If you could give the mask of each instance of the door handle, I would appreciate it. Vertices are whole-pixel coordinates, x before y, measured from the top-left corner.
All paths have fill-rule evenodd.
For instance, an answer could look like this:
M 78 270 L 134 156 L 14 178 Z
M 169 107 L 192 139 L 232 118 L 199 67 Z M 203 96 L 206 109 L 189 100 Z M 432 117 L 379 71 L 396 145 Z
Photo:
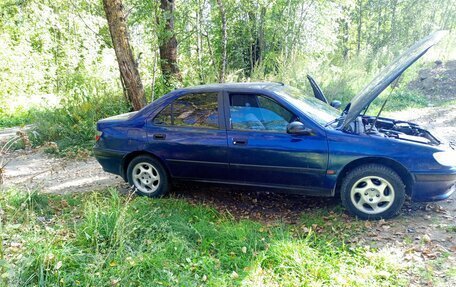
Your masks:
M 248 141 L 247 139 L 239 138 L 233 138 L 232 141 L 233 144 L 236 145 L 245 145 L 249 142 Z
M 164 134 L 153 134 L 153 138 L 159 140 L 164 140 L 166 137 L 166 135 Z

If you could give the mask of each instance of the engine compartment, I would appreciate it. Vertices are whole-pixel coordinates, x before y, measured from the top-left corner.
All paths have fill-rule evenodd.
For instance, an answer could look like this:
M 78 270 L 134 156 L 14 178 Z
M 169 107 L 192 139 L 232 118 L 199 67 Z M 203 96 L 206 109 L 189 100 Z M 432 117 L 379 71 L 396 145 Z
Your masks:
M 399 139 L 408 141 L 421 143 L 431 145 L 439 145 L 442 143 L 428 131 L 422 128 L 417 124 L 405 121 L 401 121 L 379 117 L 376 121 L 376 117 L 372 116 L 359 116 L 350 128 L 354 133 L 363 133 Z

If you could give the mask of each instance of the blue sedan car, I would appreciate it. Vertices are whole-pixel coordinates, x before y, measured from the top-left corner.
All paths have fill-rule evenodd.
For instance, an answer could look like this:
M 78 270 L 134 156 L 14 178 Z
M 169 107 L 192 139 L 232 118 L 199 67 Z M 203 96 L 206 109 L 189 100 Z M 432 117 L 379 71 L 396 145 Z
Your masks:
M 390 218 L 398 213 L 407 195 L 414 201 L 434 201 L 446 199 L 454 192 L 456 181 L 456 153 L 445 146 L 429 132 L 415 124 L 366 114 L 369 104 L 405 70 L 442 37 L 438 32 L 418 42 L 400 57 L 350 102 L 342 112 L 325 103 L 326 99 L 315 81 L 311 80 L 314 96 L 306 96 L 299 90 L 281 83 L 246 83 L 206 85 L 175 90 L 155 101 L 138 112 L 121 115 L 101 120 L 96 124 L 99 132 L 94 150 L 95 156 L 105 171 L 120 175 L 141 195 L 156 197 L 164 195 L 168 190 L 171 180 L 183 180 L 259 187 L 316 196 L 340 196 L 343 204 L 353 215 L 363 219 Z

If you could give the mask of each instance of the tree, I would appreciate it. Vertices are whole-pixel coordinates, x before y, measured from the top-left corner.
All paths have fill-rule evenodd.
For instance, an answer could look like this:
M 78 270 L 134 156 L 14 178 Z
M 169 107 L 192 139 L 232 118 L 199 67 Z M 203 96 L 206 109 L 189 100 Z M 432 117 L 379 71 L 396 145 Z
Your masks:
M 128 99 L 135 110 L 139 110 L 145 106 L 147 102 L 146 101 L 144 89 L 140 77 L 137 65 L 133 56 L 132 50 L 129 42 L 125 15 L 123 9 L 122 0 L 103 0 L 103 6 L 105 11 L 111 37 L 120 71 L 122 82 L 126 89 Z
M 217 4 L 220 12 L 220 14 L 222 25 L 222 63 L 220 73 L 219 81 L 223 83 L 224 82 L 225 82 L 226 73 L 227 61 L 227 27 L 226 14 L 224 6 L 221 0 L 217 0 Z
M 160 7 L 161 13 L 160 17 L 157 17 L 157 22 L 161 27 L 158 39 L 159 41 L 160 65 L 163 75 L 165 82 L 169 85 L 175 80 L 182 83 L 182 78 L 177 62 L 177 48 L 178 44 L 174 30 L 174 14 L 175 4 L 174 0 L 160 0 Z

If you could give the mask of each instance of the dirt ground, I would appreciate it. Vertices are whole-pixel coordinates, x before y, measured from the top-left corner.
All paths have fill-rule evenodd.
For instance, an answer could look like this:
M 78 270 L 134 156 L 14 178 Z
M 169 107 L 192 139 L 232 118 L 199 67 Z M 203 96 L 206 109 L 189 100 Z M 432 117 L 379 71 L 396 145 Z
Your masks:
M 437 103 L 441 103 L 446 101 L 455 99 L 456 91 L 456 60 L 444 62 L 436 61 L 431 67 L 427 68 L 421 69 L 417 78 L 408 84 L 408 88 L 419 92 L 425 96 L 431 101 Z
M 399 216 L 388 221 L 366 222 L 367 232 L 353 240 L 353 244 L 383 248 L 395 248 L 401 251 L 404 261 L 415 265 L 432 274 L 434 284 L 420 278 L 412 279 L 412 286 L 421 286 L 425 284 L 444 286 L 456 286 L 455 277 L 449 278 L 445 271 L 456 264 L 456 198 L 454 194 L 449 200 L 431 204 L 406 202 Z M 90 157 L 84 160 L 74 160 L 58 158 L 38 150 L 20 150 L 7 155 L 5 159 L 9 161 L 4 170 L 4 186 L 17 186 L 30 190 L 37 189 L 52 193 L 81 192 L 105 189 L 107 187 L 115 187 L 124 192 L 129 189 L 121 178 L 104 172 L 94 158 Z M 170 196 L 182 198 L 196 204 L 203 204 L 211 206 L 238 219 L 247 218 L 267 223 L 277 221 L 298 224 L 300 217 L 307 212 L 316 212 L 324 208 L 339 208 L 340 202 L 339 198 L 317 198 L 280 194 L 258 190 L 188 184 L 174 185 Z M 398 119 L 409 120 L 420 124 L 429 129 L 447 144 L 456 138 L 456 112 L 453 107 L 443 108 L 431 108 L 403 111 L 387 115 Z M 349 222 L 357 220 L 344 213 L 344 219 Z M 12 130 L 7 130 L 6 132 L 11 136 Z

